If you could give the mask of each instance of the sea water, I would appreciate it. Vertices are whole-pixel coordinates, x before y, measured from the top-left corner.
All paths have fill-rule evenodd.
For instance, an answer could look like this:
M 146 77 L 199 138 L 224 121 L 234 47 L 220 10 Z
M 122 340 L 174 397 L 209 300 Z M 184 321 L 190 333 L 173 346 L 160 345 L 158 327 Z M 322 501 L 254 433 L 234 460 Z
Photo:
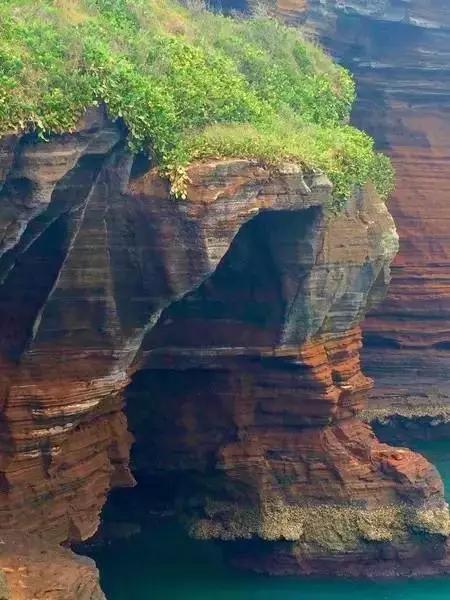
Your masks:
M 174 521 L 164 519 L 151 522 L 142 529 L 141 533 L 125 540 L 119 540 L 90 552 L 100 569 L 102 586 L 109 600 L 446 600 L 450 600 L 450 577 L 437 579 L 377 582 L 340 580 L 281 578 L 239 572 L 228 567 L 223 561 L 219 548 L 211 543 L 194 541 L 188 538 Z M 450 493 L 450 441 L 422 443 L 417 449 L 429 458 L 438 468 Z

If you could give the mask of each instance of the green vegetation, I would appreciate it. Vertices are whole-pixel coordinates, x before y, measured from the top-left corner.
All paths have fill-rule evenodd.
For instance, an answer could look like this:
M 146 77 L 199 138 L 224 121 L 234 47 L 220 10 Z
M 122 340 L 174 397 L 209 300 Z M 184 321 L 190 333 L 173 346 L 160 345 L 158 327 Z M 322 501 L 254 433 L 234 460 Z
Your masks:
M 87 106 L 104 103 L 113 119 L 122 118 L 128 129 L 130 146 L 134 151 L 149 150 L 172 181 L 174 191 L 183 196 L 184 167 L 194 160 L 216 157 L 254 158 L 275 166 L 284 160 L 295 160 L 309 170 L 320 169 L 327 173 L 335 187 L 336 209 L 357 185 L 372 180 L 380 193 L 386 197 L 392 186 L 392 169 L 387 158 L 374 152 L 371 138 L 347 124 L 354 95 L 354 83 L 346 71 L 337 66 L 317 47 L 301 38 L 298 32 L 268 18 L 241 20 L 183 7 L 174 0 L 2 0 L 0 8 L 0 134 L 10 131 L 34 131 L 45 140 L 50 133 L 70 132 Z

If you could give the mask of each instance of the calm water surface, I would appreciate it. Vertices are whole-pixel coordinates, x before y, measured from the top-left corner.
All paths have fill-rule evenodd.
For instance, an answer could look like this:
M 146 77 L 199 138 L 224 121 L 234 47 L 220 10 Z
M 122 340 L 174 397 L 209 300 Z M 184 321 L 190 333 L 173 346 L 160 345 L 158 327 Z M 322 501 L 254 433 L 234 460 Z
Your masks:
M 387 582 L 366 582 L 273 578 L 233 571 L 224 564 L 216 546 L 189 540 L 174 523 L 162 520 L 126 541 L 121 540 L 89 553 L 97 561 L 101 574 L 103 587 L 109 600 L 425 600 L 450 600 L 450 578 L 419 581 Z M 450 441 L 422 443 L 419 450 L 433 461 L 440 471 L 450 492 Z

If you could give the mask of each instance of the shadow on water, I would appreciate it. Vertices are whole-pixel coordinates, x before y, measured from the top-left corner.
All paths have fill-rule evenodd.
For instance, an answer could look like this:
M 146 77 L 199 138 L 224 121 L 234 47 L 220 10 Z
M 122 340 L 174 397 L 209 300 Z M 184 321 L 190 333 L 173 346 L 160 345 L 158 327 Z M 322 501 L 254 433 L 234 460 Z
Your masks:
M 109 600 L 348 600 L 353 597 L 357 600 L 443 600 L 450 596 L 450 578 L 413 581 L 378 582 L 335 580 L 301 580 L 293 578 L 274 578 L 231 570 L 223 561 L 220 550 L 215 544 L 190 540 L 178 524 L 171 519 L 151 519 L 146 519 L 140 533 L 126 539 L 118 539 L 105 546 L 95 547 L 88 552 L 96 561 L 100 570 L 103 588 Z M 444 441 L 423 443 L 415 447 L 438 467 L 450 490 L 450 442 Z M 111 503 L 105 514 L 105 521 L 114 520 L 114 510 Z M 132 505 L 128 503 L 130 514 L 126 516 L 131 521 L 134 517 Z

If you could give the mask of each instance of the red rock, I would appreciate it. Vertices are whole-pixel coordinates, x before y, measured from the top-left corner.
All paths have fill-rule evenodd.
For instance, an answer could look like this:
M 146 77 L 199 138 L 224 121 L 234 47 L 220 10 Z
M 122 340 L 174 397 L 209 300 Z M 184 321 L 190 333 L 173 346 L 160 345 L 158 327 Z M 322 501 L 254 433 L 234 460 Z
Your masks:
M 427 407 L 440 404 L 446 414 L 449 410 L 450 392 L 448 380 L 450 329 L 450 238 L 448 224 L 448 199 L 450 186 L 447 173 L 450 157 L 449 134 L 449 90 L 450 8 L 438 0 L 413 0 L 407 3 L 354 0 L 334 1 L 309 0 L 308 5 L 299 0 L 290 3 L 287 12 L 283 3 L 276 3 L 278 14 L 293 23 L 302 22 L 344 64 L 355 74 L 358 90 L 358 99 L 353 114 L 354 123 L 374 136 L 381 148 L 391 155 L 397 174 L 396 189 L 388 204 L 400 234 L 400 251 L 393 265 L 393 278 L 386 301 L 373 310 L 364 324 L 365 338 L 364 367 L 377 383 L 372 395 L 374 411 L 401 413 L 396 407 L 403 398 L 405 405 L 414 405 L 414 416 L 423 415 L 423 435 L 434 435 L 428 424 L 433 423 L 436 411 L 427 411 Z M 441 419 L 443 436 L 446 430 L 445 419 Z
M 83 540 L 93 534 L 110 488 L 135 484 L 128 465 L 131 439 L 123 409 L 124 390 L 140 398 L 143 415 L 135 429 L 136 449 L 143 457 L 141 471 L 150 474 L 180 473 L 180 483 L 196 472 L 202 485 L 192 488 L 199 522 L 209 509 L 204 487 L 216 490 L 215 499 L 229 503 L 221 527 L 232 526 L 232 514 L 242 506 L 281 504 L 284 511 L 314 505 L 326 510 L 340 502 L 346 510 L 358 502 L 362 509 L 406 503 L 418 510 L 444 507 L 440 478 L 424 459 L 407 451 L 398 453 L 378 442 L 370 428 L 356 418 L 372 382 L 361 373 L 359 362 L 360 336 L 358 325 L 368 308 L 384 294 L 398 241 L 391 216 L 372 188 L 358 191 L 340 216 L 330 219 L 323 213 L 331 192 L 330 182 L 322 175 L 307 176 L 290 163 L 274 172 L 255 162 L 240 160 L 214 161 L 191 166 L 187 201 L 175 201 L 154 170 L 135 176 L 131 157 L 117 141 L 116 129 L 94 113 L 78 132 L 29 149 L 25 143 L 15 161 L 32 181 L 45 181 L 47 194 L 38 183 L 24 190 L 32 195 L 17 207 L 17 214 L 0 214 L 0 220 L 9 232 L 0 264 L 1 376 L 3 426 L 0 432 L 0 530 L 41 534 L 53 542 Z M 277 531 L 262 513 L 260 537 L 277 553 Z M 361 553 L 354 551 L 334 557 L 335 564 L 353 564 Z M 445 534 L 429 532 L 429 544 L 445 545 Z M 405 524 L 406 548 L 414 552 L 416 542 Z M 3 194 L 11 193 L 10 172 L 5 169 Z M 61 159 L 54 168 L 50 153 L 56 148 Z M 286 528 L 299 525 L 287 518 Z M 180 492 L 180 501 L 193 498 Z M 309 549 L 300 562 L 306 565 Z

